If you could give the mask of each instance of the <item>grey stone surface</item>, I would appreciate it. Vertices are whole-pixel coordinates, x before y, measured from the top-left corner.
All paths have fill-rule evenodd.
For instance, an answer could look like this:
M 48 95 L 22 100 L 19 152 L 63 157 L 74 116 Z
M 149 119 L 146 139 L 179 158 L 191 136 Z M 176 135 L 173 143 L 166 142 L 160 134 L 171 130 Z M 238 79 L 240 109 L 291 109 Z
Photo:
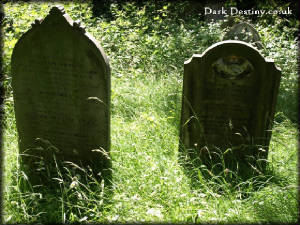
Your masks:
M 200 55 L 195 55 L 184 64 L 184 77 L 182 107 L 180 140 L 181 142 L 181 151 L 192 152 L 192 157 L 200 156 L 205 162 L 210 151 L 217 149 L 223 152 L 229 149 L 233 151 L 238 160 L 245 161 L 247 157 L 254 157 L 255 159 L 266 158 L 271 135 L 271 131 L 277 95 L 281 74 L 272 60 L 265 60 L 261 54 L 249 44 L 239 41 L 223 41 L 213 45 Z
M 251 44 L 257 48 L 260 49 L 264 48 L 263 47 L 260 37 L 258 33 L 252 25 L 248 23 L 244 22 L 237 24 L 230 28 L 228 32 L 224 35 L 223 40 L 237 40 L 244 41 Z
M 52 8 L 43 21 L 36 20 L 31 29 L 20 38 L 13 51 L 12 60 L 12 81 L 16 120 L 19 139 L 20 154 L 27 154 L 48 159 L 55 153 L 57 158 L 64 160 L 88 162 L 93 161 L 102 166 L 106 166 L 104 154 L 99 154 L 100 151 L 109 153 L 110 143 L 110 70 L 108 60 L 104 52 L 93 37 L 85 32 L 84 28 L 70 18 L 60 5 Z M 34 157 L 26 156 L 23 161 L 30 164 Z

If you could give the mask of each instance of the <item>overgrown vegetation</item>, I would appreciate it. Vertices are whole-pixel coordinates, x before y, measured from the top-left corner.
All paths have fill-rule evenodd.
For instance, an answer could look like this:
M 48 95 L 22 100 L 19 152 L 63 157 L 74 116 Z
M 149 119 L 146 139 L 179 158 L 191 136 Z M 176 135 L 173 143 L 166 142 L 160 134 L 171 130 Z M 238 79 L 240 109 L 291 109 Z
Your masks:
M 48 178 L 54 184 L 48 187 L 42 186 L 32 186 L 26 182 L 26 175 L 19 169 L 17 139 L 12 96 L 10 65 L 11 54 L 15 43 L 37 17 L 44 18 L 53 3 L 19 3 L 4 3 L 5 16 L 3 25 L 4 39 L 4 67 L 6 96 L 5 100 L 4 137 L 4 150 L 5 154 L 4 167 L 3 203 L 4 207 L 3 218 L 5 223 L 60 222 L 64 223 L 79 222 L 83 223 L 100 222 L 131 222 L 135 221 L 186 222 L 250 223 L 265 222 L 296 222 L 299 218 L 297 169 L 298 139 L 298 86 L 297 41 L 293 35 L 299 24 L 295 19 L 287 20 L 281 17 L 267 18 L 257 18 L 254 25 L 261 37 L 264 47 L 262 54 L 275 60 L 276 65 L 282 69 L 282 76 L 273 132 L 269 153 L 269 163 L 266 172 L 247 180 L 241 180 L 236 184 L 231 184 L 220 176 L 212 174 L 209 179 L 204 178 L 198 168 L 191 168 L 188 175 L 178 163 L 179 123 L 180 119 L 183 63 L 195 53 L 201 53 L 212 44 L 220 41 L 226 30 L 220 28 L 222 22 L 205 22 L 196 14 L 191 14 L 183 20 L 181 15 L 188 4 L 184 2 L 172 3 L 167 2 L 159 7 L 150 1 L 144 4 L 128 3 L 109 4 L 110 14 L 93 17 L 91 4 L 85 3 L 63 3 L 67 13 L 75 20 L 79 19 L 86 26 L 86 30 L 96 38 L 104 49 L 110 60 L 112 79 L 111 152 L 113 169 L 112 185 L 108 186 L 94 178 L 91 172 L 69 163 L 56 163 L 56 174 Z M 247 17 L 235 17 L 236 21 L 247 21 Z

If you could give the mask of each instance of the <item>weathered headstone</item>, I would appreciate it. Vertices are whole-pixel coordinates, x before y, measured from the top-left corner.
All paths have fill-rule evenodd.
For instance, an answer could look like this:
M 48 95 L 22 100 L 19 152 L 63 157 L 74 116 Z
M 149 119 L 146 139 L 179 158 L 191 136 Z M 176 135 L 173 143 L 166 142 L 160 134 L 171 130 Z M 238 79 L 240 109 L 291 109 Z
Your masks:
M 248 164 L 248 159 L 253 158 L 252 162 L 266 158 L 271 135 L 272 122 L 274 117 L 274 111 L 280 80 L 281 73 L 275 66 L 273 61 L 264 59 L 262 55 L 254 48 L 250 44 L 239 41 L 224 41 L 215 44 L 209 48 L 201 55 L 195 55 L 184 64 L 184 76 L 180 138 L 181 142 L 181 146 L 180 150 L 188 152 L 192 158 L 197 157 L 201 159 L 203 164 L 208 164 L 211 156 L 215 163 L 220 163 L 219 155 L 214 158 L 212 152 L 222 153 L 225 158 L 227 154 L 231 156 L 227 158 L 227 162 L 231 163 L 233 159 L 232 154 L 238 162 Z
M 80 161 L 88 164 L 92 162 L 104 168 L 111 165 L 106 155 L 110 147 L 110 70 L 108 60 L 102 49 L 91 35 L 85 32 L 84 28 L 70 18 L 61 6 L 54 6 L 44 20 L 36 20 L 31 29 L 24 34 L 17 43 L 13 51 L 12 60 L 12 83 L 17 127 L 19 138 L 19 147 L 23 160 L 26 165 L 32 166 L 35 158 L 49 159 L 54 153 L 58 159 L 76 162 Z
M 246 42 L 251 44 L 259 49 L 262 49 L 263 47 L 260 37 L 258 33 L 252 25 L 248 23 L 244 22 L 237 24 L 230 28 L 228 32 L 224 35 L 223 40 L 238 40 Z

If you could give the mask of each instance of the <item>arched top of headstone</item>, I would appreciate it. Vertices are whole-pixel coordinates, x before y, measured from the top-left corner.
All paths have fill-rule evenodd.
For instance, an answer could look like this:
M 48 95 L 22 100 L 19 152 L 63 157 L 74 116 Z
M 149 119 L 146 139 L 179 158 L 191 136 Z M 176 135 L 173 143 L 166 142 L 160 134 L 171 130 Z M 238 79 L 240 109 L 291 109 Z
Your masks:
M 17 49 L 19 44 L 23 42 L 23 39 L 25 39 L 29 36 L 32 36 L 32 33 L 34 33 L 42 27 L 46 29 L 56 26 L 66 27 L 70 27 L 74 32 L 80 32 L 100 51 L 101 55 L 101 57 L 106 65 L 108 66 L 109 62 L 109 61 L 101 46 L 97 43 L 96 39 L 86 31 L 84 26 L 79 22 L 81 21 L 73 21 L 71 17 L 67 14 L 63 6 L 59 5 L 54 5 L 50 10 L 48 15 L 43 19 L 36 19 L 32 24 L 32 28 L 30 29 L 23 35 L 21 37 L 16 44 L 15 49 Z
M 238 58 L 245 58 L 249 60 L 251 60 L 274 63 L 273 59 L 264 58 L 260 52 L 250 44 L 246 42 L 237 40 L 225 40 L 227 41 L 222 41 L 214 44 L 208 48 L 201 54 L 194 54 L 189 60 L 185 61 L 184 65 L 185 64 L 188 64 L 194 60 L 192 59 L 201 58 L 212 58 L 212 62 L 217 60 L 221 57 L 235 56 Z
M 238 40 L 247 42 L 252 44 L 259 49 L 263 48 L 260 37 L 258 33 L 251 24 L 244 22 L 243 22 L 234 26 L 224 35 L 223 40 Z

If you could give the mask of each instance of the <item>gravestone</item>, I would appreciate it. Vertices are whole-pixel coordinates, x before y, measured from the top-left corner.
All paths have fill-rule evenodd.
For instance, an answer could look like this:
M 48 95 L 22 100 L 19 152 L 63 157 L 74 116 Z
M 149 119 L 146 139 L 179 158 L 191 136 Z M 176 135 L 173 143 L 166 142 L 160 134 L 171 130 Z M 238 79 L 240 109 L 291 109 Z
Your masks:
M 107 168 L 110 164 L 108 154 L 110 146 L 110 70 L 108 60 L 104 52 L 91 35 L 85 32 L 84 28 L 70 18 L 61 6 L 54 6 L 44 20 L 36 20 L 31 29 L 26 32 L 18 41 L 13 51 L 12 58 L 12 82 L 17 130 L 19 137 L 19 147 L 23 162 L 33 170 L 33 165 L 38 157 L 47 161 L 55 154 L 57 159 L 83 163 L 89 165 L 93 163 L 100 167 Z
M 251 162 L 255 164 L 259 159 L 266 159 L 271 135 L 272 123 L 274 116 L 274 111 L 280 80 L 281 73 L 275 66 L 273 60 L 265 60 L 261 54 L 249 44 L 241 41 L 222 41 L 211 46 L 201 55 L 196 54 L 184 64 L 184 76 L 182 106 L 180 141 L 180 150 L 188 154 L 191 158 L 200 159 L 199 163 L 207 164 L 220 163 L 220 153 L 222 153 L 227 164 L 232 164 L 232 168 L 236 168 L 236 162 L 247 165 Z
M 261 49 L 263 48 L 260 37 L 258 33 L 252 25 L 248 23 L 244 22 L 237 24 L 230 28 L 228 32 L 224 35 L 223 40 L 238 40 L 243 41 L 254 45 L 256 48 Z

